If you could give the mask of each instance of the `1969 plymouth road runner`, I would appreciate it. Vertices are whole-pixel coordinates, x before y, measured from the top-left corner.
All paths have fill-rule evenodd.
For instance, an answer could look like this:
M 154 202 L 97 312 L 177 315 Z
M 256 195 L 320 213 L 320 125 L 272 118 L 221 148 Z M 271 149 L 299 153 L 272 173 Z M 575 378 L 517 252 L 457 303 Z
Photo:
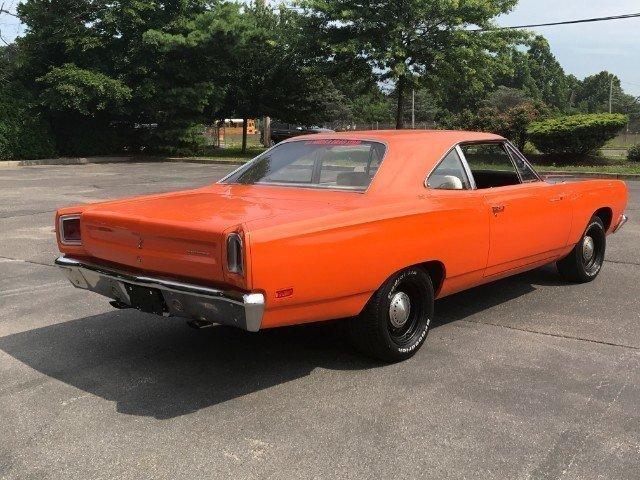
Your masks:
M 63 256 L 55 260 L 75 286 L 109 297 L 115 308 L 134 308 L 159 315 L 185 317 L 197 325 L 225 324 L 251 331 L 294 324 L 344 318 L 356 346 L 366 353 L 389 362 L 408 358 L 424 343 L 433 315 L 435 299 L 556 261 L 559 273 L 569 282 L 591 282 L 603 267 L 607 235 L 617 231 L 626 221 L 627 190 L 624 182 L 604 179 L 551 184 L 541 179 L 520 152 L 504 138 L 491 134 L 449 131 L 374 131 L 352 133 L 328 133 L 298 137 L 277 145 L 211 186 L 184 191 L 63 208 L 56 215 L 57 241 Z

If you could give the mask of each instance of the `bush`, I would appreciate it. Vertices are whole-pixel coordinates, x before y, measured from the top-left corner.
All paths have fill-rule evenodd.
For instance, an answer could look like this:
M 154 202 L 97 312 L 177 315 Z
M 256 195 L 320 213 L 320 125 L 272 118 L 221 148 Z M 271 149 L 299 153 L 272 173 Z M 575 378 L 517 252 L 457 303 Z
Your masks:
M 30 97 L 21 85 L 14 83 L 7 83 L 0 87 L 0 160 L 34 159 L 39 158 L 53 157 L 57 155 L 55 141 L 48 122 L 39 116 L 38 112 L 31 109 Z
M 498 134 L 512 141 L 522 151 L 528 139 L 527 134 L 529 125 L 543 115 L 547 107 L 539 102 L 534 102 L 518 96 L 519 90 L 503 88 L 490 97 L 486 106 L 481 108 L 476 112 L 466 110 L 459 114 L 444 120 L 443 125 L 447 128 L 489 132 Z
M 637 144 L 629 148 L 628 153 L 628 159 L 629 161 L 640 162 L 640 144 Z
M 628 116 L 617 114 L 583 114 L 556 118 L 532 123 L 529 127 L 527 132 L 530 140 L 541 152 L 548 154 L 573 155 L 583 155 L 593 153 L 603 147 L 605 143 L 615 137 L 618 131 L 628 123 Z

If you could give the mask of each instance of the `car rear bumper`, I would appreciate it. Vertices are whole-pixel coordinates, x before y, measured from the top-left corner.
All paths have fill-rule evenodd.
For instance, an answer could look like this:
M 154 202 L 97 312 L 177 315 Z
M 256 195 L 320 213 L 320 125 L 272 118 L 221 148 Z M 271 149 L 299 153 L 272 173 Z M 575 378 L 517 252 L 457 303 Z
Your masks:
M 616 225 L 613 230 L 613 233 L 615 233 L 619 231 L 628 220 L 628 218 L 625 214 L 621 214 Z
M 258 331 L 261 326 L 265 303 L 264 295 L 260 293 L 248 293 L 239 291 L 218 289 L 157 277 L 143 276 L 129 272 L 99 265 L 68 257 L 64 256 L 55 259 L 55 264 L 62 269 L 67 277 L 75 287 L 98 293 L 126 306 L 131 306 L 130 290 L 132 285 L 148 289 L 150 294 L 154 291 L 159 291 L 165 303 L 163 315 L 189 318 L 238 327 L 250 331 Z

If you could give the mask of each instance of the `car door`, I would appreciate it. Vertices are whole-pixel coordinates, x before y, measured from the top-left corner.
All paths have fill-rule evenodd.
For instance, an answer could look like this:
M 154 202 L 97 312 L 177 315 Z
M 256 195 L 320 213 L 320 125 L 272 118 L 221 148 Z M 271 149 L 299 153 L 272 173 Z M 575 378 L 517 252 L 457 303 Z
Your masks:
M 448 152 L 428 176 L 424 184 L 428 189 L 429 211 L 428 215 L 429 221 L 425 225 L 425 235 L 427 248 L 438 252 L 439 258 L 446 266 L 446 280 L 439 295 L 445 295 L 459 291 L 481 283 L 486 266 L 489 247 L 489 219 L 486 213 L 486 208 L 482 194 L 474 188 L 473 182 L 461 159 L 460 149 L 457 147 Z
M 487 214 L 490 219 L 490 244 L 485 276 L 490 276 L 535 263 L 546 258 L 553 258 L 555 254 L 566 246 L 571 224 L 571 208 L 562 184 L 552 185 L 542 181 L 524 159 L 513 147 L 504 143 L 488 143 L 462 147 L 464 158 L 475 180 L 478 190 L 482 192 Z

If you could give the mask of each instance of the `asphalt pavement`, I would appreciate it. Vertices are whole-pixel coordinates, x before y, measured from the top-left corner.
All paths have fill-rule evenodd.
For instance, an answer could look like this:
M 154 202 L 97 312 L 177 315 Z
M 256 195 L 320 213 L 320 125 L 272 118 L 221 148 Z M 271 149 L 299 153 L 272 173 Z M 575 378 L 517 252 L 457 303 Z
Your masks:
M 348 346 L 336 325 L 316 325 L 250 333 L 223 327 L 193 330 L 180 320 L 160 318 L 134 311 L 112 309 L 103 297 L 74 289 L 51 264 L 57 253 L 53 229 L 54 209 L 64 205 L 199 186 L 214 182 L 230 169 L 220 165 L 141 163 L 0 168 L 0 479 L 198 479 L 379 478 L 580 479 L 638 479 L 640 467 L 640 182 L 630 182 L 629 224 L 609 239 L 606 265 L 596 282 L 584 285 L 563 284 L 553 267 L 546 267 L 437 301 L 435 324 L 424 347 L 410 361 L 386 366 L 363 358 Z

